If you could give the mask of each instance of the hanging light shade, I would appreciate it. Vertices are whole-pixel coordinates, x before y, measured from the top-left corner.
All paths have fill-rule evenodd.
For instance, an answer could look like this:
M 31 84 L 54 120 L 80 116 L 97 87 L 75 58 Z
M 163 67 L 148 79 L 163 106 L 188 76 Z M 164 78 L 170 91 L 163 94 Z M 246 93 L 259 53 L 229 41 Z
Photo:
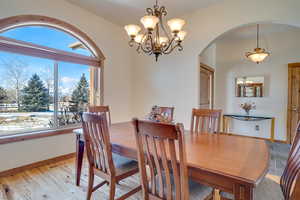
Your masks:
M 140 31 L 141 29 L 138 25 L 130 24 L 131 25 L 127 25 L 124 27 L 126 31 L 129 36 L 134 38 Z
M 182 27 L 185 25 L 185 21 L 181 19 L 177 18 L 173 19 L 172 19 L 167 22 L 169 27 L 170 27 L 170 28 L 173 34 L 174 33 L 181 31 Z
M 257 46 L 254 50 L 253 52 L 248 52 L 246 53 L 246 57 L 253 62 L 254 62 L 258 64 L 264 61 L 270 54 L 269 52 L 268 52 L 264 49 L 259 47 L 259 25 L 257 25 Z
M 152 31 L 155 27 L 159 21 L 159 18 L 155 16 L 149 15 L 147 15 L 143 17 L 142 16 L 141 20 L 140 20 L 143 25 L 144 25 L 145 29 Z
M 254 52 L 250 52 L 246 53 L 246 57 L 252 61 L 258 64 L 264 61 L 266 57 L 270 55 L 270 53 L 266 52 L 265 49 L 260 48 L 256 48 L 255 47 Z
M 187 34 L 187 32 L 185 31 L 179 31 L 177 35 L 179 37 L 175 40 L 183 41 L 184 39 Z

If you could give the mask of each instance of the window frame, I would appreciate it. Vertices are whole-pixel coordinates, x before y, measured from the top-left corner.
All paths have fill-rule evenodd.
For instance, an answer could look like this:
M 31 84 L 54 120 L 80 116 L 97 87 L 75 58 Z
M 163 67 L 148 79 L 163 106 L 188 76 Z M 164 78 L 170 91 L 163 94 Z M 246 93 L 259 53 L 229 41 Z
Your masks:
M 104 62 L 105 58 L 102 52 L 92 40 L 84 33 L 72 25 L 57 19 L 38 15 L 22 15 L 1 19 L 0 20 L 0 33 L 12 29 L 25 26 L 44 26 L 62 31 L 76 38 L 94 55 L 94 57 L 90 57 L 47 47 L 30 43 L 12 39 L 4 37 L 0 37 L 0 51 L 4 51 L 14 53 L 18 53 L 24 55 L 32 54 L 29 56 L 51 59 L 57 62 L 61 61 L 79 64 L 86 64 L 95 67 L 99 67 L 99 76 L 100 81 L 97 81 L 100 94 L 100 100 L 97 101 L 92 93 L 92 98 L 91 105 L 96 105 L 98 104 L 103 105 L 104 100 L 103 96 L 104 92 L 103 82 L 104 84 Z M 52 136 L 72 133 L 73 130 L 78 128 L 81 126 L 73 126 L 69 127 L 66 127 L 21 133 L 9 135 L 0 136 L 0 144 L 5 144 L 9 143 L 34 139 Z M 90 75 L 95 78 L 95 74 Z M 94 69 L 91 73 L 95 73 Z M 90 91 L 94 91 L 93 87 Z M 96 64 L 97 62 L 97 66 L 93 66 Z M 89 85 L 95 84 L 93 83 Z

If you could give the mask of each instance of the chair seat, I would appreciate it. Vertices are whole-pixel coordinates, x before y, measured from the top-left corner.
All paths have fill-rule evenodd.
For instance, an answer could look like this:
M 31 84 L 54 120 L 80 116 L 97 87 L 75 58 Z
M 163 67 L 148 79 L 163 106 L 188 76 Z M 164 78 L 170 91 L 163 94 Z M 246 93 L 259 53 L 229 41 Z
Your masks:
M 126 164 L 134 161 L 135 163 L 135 161 L 126 157 L 118 155 L 119 154 L 113 153 L 112 154 L 114 165 L 116 168 L 119 168 L 119 165 L 121 168 L 123 164 L 124 165 Z
M 136 161 L 130 160 L 126 162 L 121 163 L 120 160 L 119 161 L 118 165 L 115 165 L 116 173 L 117 176 L 124 174 L 131 171 L 136 171 L 137 173 L 138 169 L 138 163 Z M 115 163 L 115 160 L 114 161 Z
M 190 200 L 204 200 L 206 198 L 211 194 L 213 190 L 212 188 L 195 182 L 190 180 L 189 182 L 189 186 Z
M 190 196 L 189 199 L 192 200 L 203 200 L 211 194 L 213 190 L 212 188 L 198 183 L 194 181 L 190 180 L 189 181 L 189 192 Z M 173 188 L 174 186 L 174 179 L 172 174 L 171 179 L 171 184 Z M 176 189 L 172 190 L 173 197 L 175 197 L 176 191 L 174 190 Z M 157 176 L 156 181 L 158 184 L 158 178 Z M 166 188 L 164 188 L 164 191 L 166 191 Z M 165 180 L 162 181 L 165 182 Z M 163 177 L 165 177 L 164 175 Z M 151 188 L 150 189 L 151 191 Z
M 277 180 L 271 179 L 271 178 L 267 176 L 255 189 L 254 192 L 254 200 L 284 200 L 284 199 L 279 182 Z M 234 199 L 234 195 L 226 192 L 221 192 L 221 196 L 226 198 L 229 199 Z

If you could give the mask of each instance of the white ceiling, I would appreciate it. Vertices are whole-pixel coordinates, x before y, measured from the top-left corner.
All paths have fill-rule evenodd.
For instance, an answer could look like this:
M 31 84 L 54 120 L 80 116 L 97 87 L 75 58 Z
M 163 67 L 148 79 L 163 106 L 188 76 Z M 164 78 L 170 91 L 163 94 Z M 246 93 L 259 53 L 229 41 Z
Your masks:
M 228 40 L 247 39 L 255 39 L 256 37 L 257 26 L 256 24 L 252 24 L 250 25 L 246 25 L 236 28 L 225 33 L 219 37 L 216 41 L 224 40 Z M 273 33 L 298 31 L 300 30 L 298 27 L 294 27 L 289 25 L 280 24 L 264 23 L 265 24 L 260 24 L 260 35 L 261 37 L 265 37 Z
M 145 15 L 145 8 L 151 7 L 155 4 L 155 0 L 66 0 L 92 12 L 116 24 L 123 25 L 134 23 L 138 24 L 140 18 Z M 164 5 L 167 9 L 168 14 L 167 17 L 170 18 L 175 17 L 179 17 L 187 13 L 192 12 L 200 8 L 206 7 L 214 3 L 219 2 L 224 0 L 158 0 L 159 5 Z
M 202 52 L 202 56 L 208 54 L 216 47 L 217 51 L 216 63 L 221 63 L 220 67 L 228 67 L 235 66 L 238 64 L 245 64 L 250 62 L 245 58 L 245 52 L 252 51 L 256 46 L 256 24 L 251 24 L 236 28 L 223 34 L 212 43 L 206 50 Z M 288 58 L 294 59 L 292 52 L 297 52 L 298 48 L 297 47 L 297 39 L 300 35 L 300 28 L 288 25 L 278 24 L 274 24 L 271 23 L 267 24 L 260 24 L 260 47 L 265 49 L 272 54 L 269 59 L 278 60 L 282 59 L 282 55 L 287 55 L 288 53 L 290 57 L 285 57 Z M 279 62 L 283 62 L 282 60 Z

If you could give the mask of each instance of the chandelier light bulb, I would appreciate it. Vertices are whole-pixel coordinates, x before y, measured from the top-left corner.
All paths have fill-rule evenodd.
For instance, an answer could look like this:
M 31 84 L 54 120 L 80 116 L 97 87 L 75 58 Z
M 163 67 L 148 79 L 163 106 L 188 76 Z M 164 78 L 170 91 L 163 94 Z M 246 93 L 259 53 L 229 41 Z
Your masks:
M 137 36 L 141 29 L 138 25 L 130 24 L 128 26 L 127 24 L 124 28 L 129 36 L 135 38 L 133 37 Z
M 172 32 L 172 33 L 176 33 L 180 31 L 181 31 L 182 27 L 185 25 L 185 21 L 181 19 L 177 18 L 176 18 L 169 20 L 167 23 L 170 28 Z
M 177 40 L 182 41 L 183 41 L 185 37 L 187 34 L 187 32 L 185 31 L 179 31 L 177 35 Z
M 159 40 L 160 45 L 166 45 L 168 42 L 169 41 L 167 37 L 160 37 Z
M 144 25 L 145 29 L 150 30 L 150 31 L 153 30 L 159 21 L 159 18 L 155 16 L 149 15 L 147 15 L 143 17 L 142 16 L 141 20 L 140 20 L 143 25 Z
M 143 34 L 139 34 L 134 38 L 135 42 L 140 43 L 142 42 L 144 35 Z

